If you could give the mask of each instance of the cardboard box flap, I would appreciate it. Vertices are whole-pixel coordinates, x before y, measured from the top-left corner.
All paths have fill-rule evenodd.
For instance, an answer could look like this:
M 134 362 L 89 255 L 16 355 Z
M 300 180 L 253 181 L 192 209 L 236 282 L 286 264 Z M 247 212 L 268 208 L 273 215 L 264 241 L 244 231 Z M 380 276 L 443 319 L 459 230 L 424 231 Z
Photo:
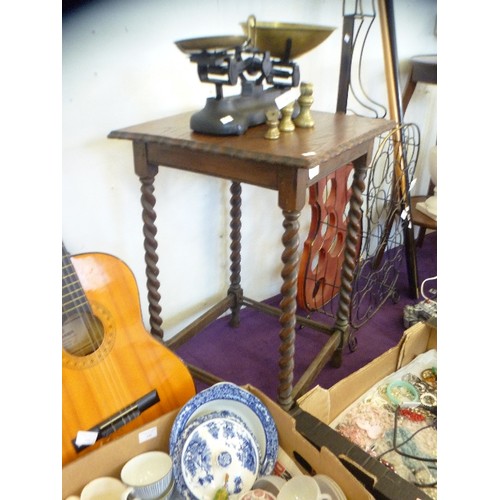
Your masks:
M 332 422 L 336 416 L 346 409 L 352 401 L 358 398 L 365 392 L 364 388 L 373 384 L 373 373 L 376 372 L 382 378 L 393 372 L 397 364 L 399 355 L 399 345 L 389 350 L 382 356 L 376 359 L 354 372 L 346 378 L 341 380 L 335 385 L 328 389 L 321 388 L 317 386 L 297 400 L 298 405 L 307 412 L 324 422 Z
M 330 421 L 331 409 L 330 410 L 331 400 L 328 391 L 329 390 L 317 385 L 297 400 L 298 405 L 303 408 L 323 422 Z
M 405 331 L 405 332 L 399 344 L 399 355 L 397 363 L 393 371 L 396 371 L 409 363 L 418 355 L 432 349 L 437 349 L 437 328 L 430 323 L 417 323 Z

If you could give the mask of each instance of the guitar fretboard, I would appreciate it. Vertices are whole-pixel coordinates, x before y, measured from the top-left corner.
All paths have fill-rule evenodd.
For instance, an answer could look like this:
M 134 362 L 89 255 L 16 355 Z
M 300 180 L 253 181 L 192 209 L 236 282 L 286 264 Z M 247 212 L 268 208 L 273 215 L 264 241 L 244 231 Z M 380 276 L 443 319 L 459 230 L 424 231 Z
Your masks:
M 63 242 L 62 247 L 62 317 L 63 323 L 72 316 L 79 315 L 83 315 L 90 312 L 91 309 L 84 291 L 71 261 L 71 256 L 67 251 Z

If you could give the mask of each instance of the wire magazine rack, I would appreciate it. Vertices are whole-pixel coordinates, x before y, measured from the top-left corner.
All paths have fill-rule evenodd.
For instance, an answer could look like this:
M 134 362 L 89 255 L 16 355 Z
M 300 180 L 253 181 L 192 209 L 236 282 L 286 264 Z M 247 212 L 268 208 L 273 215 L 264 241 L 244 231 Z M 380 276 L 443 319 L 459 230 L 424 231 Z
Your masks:
M 350 325 L 353 329 L 358 329 L 372 317 L 388 299 L 398 300 L 397 282 L 405 257 L 404 237 L 402 223 L 410 214 L 404 209 L 398 196 L 402 183 L 413 179 L 418 157 L 420 142 L 420 132 L 415 124 L 405 124 L 378 138 L 366 180 L 366 187 L 363 195 L 361 233 L 360 243 L 357 249 L 357 260 L 351 294 Z M 341 264 L 343 260 L 347 205 L 341 213 L 331 210 L 321 223 L 320 233 L 328 243 L 303 265 L 308 269 L 299 278 L 299 288 L 309 287 L 312 292 L 306 296 L 308 300 L 300 302 L 300 307 L 310 314 L 317 313 L 334 317 L 336 309 L 336 297 L 340 287 Z M 352 165 L 346 165 L 341 179 L 347 177 L 346 185 L 331 181 L 324 184 L 318 196 L 325 200 L 337 197 L 339 192 L 349 192 L 352 179 Z M 403 151 L 405 168 L 400 170 L 394 165 L 398 160 L 397 147 Z M 324 257 L 329 254 L 330 259 Z M 338 258 L 332 259 L 335 254 Z

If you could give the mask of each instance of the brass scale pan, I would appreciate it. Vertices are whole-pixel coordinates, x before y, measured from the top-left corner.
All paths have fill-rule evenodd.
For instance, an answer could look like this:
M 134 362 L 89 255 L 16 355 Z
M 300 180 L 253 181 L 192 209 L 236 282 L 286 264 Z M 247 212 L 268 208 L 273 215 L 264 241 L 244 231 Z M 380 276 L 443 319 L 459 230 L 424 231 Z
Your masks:
M 335 28 L 314 25 L 291 23 L 267 22 L 257 22 L 254 16 L 250 16 L 246 23 L 240 23 L 246 36 L 216 36 L 186 39 L 175 42 L 178 48 L 184 53 L 191 54 L 206 52 L 220 52 L 238 48 L 253 47 L 263 51 L 269 51 L 271 56 L 283 59 L 287 58 L 293 59 L 311 50 L 323 41 L 333 32 Z

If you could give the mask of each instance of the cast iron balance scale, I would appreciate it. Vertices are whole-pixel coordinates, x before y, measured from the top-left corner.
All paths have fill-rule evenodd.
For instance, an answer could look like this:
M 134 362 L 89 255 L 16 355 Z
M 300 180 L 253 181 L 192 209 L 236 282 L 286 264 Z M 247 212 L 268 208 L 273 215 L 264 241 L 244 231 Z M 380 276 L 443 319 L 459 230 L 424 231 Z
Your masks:
M 216 96 L 207 98 L 205 107 L 191 116 L 190 125 L 193 131 L 213 135 L 243 135 L 249 127 L 266 123 L 266 111 L 273 108 L 280 110 L 279 97 L 300 85 L 300 67 L 292 60 L 314 48 L 322 42 L 333 32 L 334 28 L 311 25 L 288 23 L 273 23 L 257 22 L 255 16 L 250 16 L 246 23 L 240 23 L 245 34 L 241 36 L 217 36 L 181 40 L 176 42 L 177 47 L 184 53 L 189 55 L 190 61 L 197 64 L 199 81 L 215 84 Z M 234 86 L 241 83 L 241 91 L 239 95 L 223 96 L 223 86 Z M 299 113 L 299 105 L 294 103 L 293 118 Z

